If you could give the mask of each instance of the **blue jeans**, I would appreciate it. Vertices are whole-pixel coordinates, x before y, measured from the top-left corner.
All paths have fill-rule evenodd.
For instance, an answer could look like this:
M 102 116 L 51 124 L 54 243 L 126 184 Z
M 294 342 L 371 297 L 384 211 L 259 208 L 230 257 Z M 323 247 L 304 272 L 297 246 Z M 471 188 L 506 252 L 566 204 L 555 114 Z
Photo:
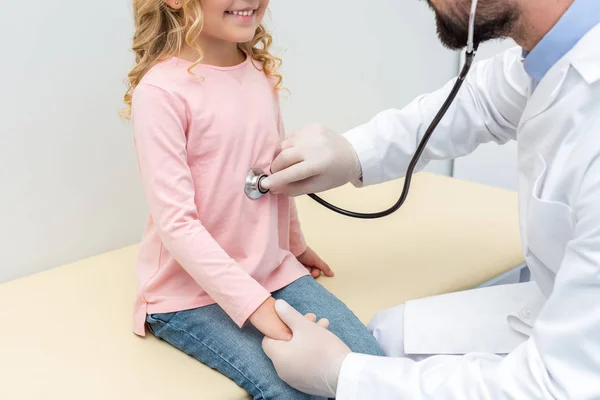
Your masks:
M 242 387 L 256 400 L 316 400 L 317 398 L 299 392 L 289 386 L 278 377 L 271 361 L 267 358 L 262 349 L 263 334 L 249 324 L 240 330 L 217 304 L 195 309 L 163 314 L 152 314 L 147 317 L 147 322 L 154 335 L 228 377 Z M 358 319 L 346 306 L 311 277 L 306 276 L 277 291 L 272 294 L 275 299 L 283 299 L 302 314 L 312 312 L 319 318 L 329 318 L 331 330 L 355 352 L 374 355 L 383 355 L 375 339 Z

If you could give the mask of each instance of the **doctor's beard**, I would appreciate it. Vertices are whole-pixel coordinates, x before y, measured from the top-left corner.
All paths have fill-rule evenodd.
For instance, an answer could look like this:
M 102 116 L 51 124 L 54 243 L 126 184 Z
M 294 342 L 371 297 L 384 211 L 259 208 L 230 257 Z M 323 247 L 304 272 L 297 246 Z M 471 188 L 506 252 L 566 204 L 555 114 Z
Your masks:
M 467 46 L 471 0 L 426 0 L 431 9 L 435 12 L 438 37 L 444 46 L 453 50 L 458 50 Z M 519 17 L 519 11 L 516 5 L 508 0 L 479 0 L 476 14 L 474 38 L 475 43 L 481 43 L 491 40 L 504 38 L 510 36 L 513 32 Z

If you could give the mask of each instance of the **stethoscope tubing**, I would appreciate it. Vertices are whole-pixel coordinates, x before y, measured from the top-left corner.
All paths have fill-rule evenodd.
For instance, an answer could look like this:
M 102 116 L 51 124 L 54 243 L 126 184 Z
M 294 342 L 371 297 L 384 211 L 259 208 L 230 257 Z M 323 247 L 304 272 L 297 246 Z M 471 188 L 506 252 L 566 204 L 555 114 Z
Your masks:
M 471 47 L 472 51 L 467 51 L 464 65 L 450 93 L 426 131 L 415 152 L 407 169 L 402 192 L 399 198 L 395 204 L 384 211 L 372 213 L 364 213 L 347 210 L 328 202 L 316 194 L 308 194 L 308 196 L 321 205 L 339 214 L 349 217 L 360 219 L 377 219 L 389 216 L 402 207 L 408 196 L 413 175 L 419 161 L 433 133 L 453 103 L 469 72 L 474 60 L 478 46 L 476 44 Z
M 312 199 L 323 206 L 339 214 L 350 217 L 360 219 L 376 219 L 386 217 L 392 214 L 402 207 L 408 196 L 414 172 L 423 153 L 432 135 L 453 103 L 463 84 L 472 66 L 478 49 L 478 45 L 475 41 L 474 33 L 475 29 L 475 22 L 478 0 L 472 0 L 469 22 L 467 44 L 465 62 L 461 71 L 451 91 L 425 132 L 407 168 L 402 192 L 396 203 L 392 206 L 384 211 L 372 213 L 364 213 L 347 210 L 330 203 L 314 193 L 307 195 Z M 247 195 L 252 199 L 256 199 L 270 192 L 261 189 L 260 182 L 267 176 L 259 170 L 253 169 L 249 171 L 245 184 L 245 190 Z
M 308 196 L 323 206 L 339 214 L 350 217 L 360 219 L 377 219 L 389 216 L 402 207 L 408 196 L 413 174 L 431 136 L 447 112 L 454 101 L 468 74 L 474 61 L 478 47 L 474 37 L 475 27 L 475 22 L 478 0 L 472 0 L 471 8 L 469 18 L 467 45 L 465 61 L 464 65 L 450 93 L 440 109 L 427 129 L 410 162 L 406 173 L 402 192 L 399 198 L 395 204 L 389 208 L 383 211 L 374 213 L 363 213 L 347 210 L 328 202 L 322 198 L 315 194 L 308 194 Z

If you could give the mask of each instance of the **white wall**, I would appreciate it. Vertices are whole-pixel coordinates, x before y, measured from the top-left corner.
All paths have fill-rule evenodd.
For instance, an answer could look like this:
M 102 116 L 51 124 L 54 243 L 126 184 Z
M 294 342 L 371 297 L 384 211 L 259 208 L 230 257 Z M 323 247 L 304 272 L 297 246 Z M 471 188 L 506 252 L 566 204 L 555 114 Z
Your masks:
M 308 123 L 318 121 L 339 132 L 366 122 L 377 113 L 388 108 L 401 108 L 418 95 L 437 89 L 457 74 L 459 54 L 443 49 L 436 36 L 433 14 L 423 1 L 380 0 L 376 2 L 331 0 L 305 0 L 300 3 L 277 0 L 271 2 L 272 18 L 277 44 L 284 53 L 285 84 L 291 91 L 289 98 L 283 104 L 288 132 Z M 428 166 L 427 170 L 444 174 L 450 174 L 450 162 L 434 162 Z
M 89 2 L 32 0 L 26 3 L 4 2 L 0 14 L 0 35 L 3 47 L 0 65 L 0 245 L 3 255 L 0 267 L 0 282 L 137 242 L 141 234 L 147 211 L 138 178 L 130 130 L 117 116 L 124 88 L 123 81 L 133 59 L 129 51 L 132 23 L 129 1 Z M 284 105 L 289 131 L 311 121 L 320 121 L 340 131 L 366 121 L 379 111 L 389 107 L 401 107 L 418 94 L 438 87 L 457 72 L 457 55 L 443 50 L 435 38 L 432 15 L 422 1 L 381 0 L 377 2 L 331 0 L 327 1 L 307 0 L 300 3 L 283 0 L 273 0 L 272 13 L 279 44 L 284 48 L 286 84 L 291 90 L 291 97 Z M 431 166 L 432 170 L 447 173 L 448 163 Z
M 501 146 L 494 143 L 489 143 L 481 146 L 473 153 L 466 157 L 458 159 L 454 162 L 453 176 L 457 178 L 511 190 L 517 190 L 518 186 L 517 157 L 517 146 L 516 142 L 510 142 Z M 516 43 L 512 40 L 503 40 L 483 44 L 480 48 L 477 55 L 477 60 L 483 60 L 491 57 L 511 47 L 516 46 Z
M 0 70 L 0 179 L 2 183 L 0 201 L 0 246 L 3 254 L 0 269 L 0 282 L 138 241 L 146 213 L 144 200 L 138 182 L 131 135 L 128 126 L 118 118 L 124 87 L 123 80 L 132 60 L 128 50 L 132 29 L 130 8 L 125 1 L 107 2 L 84 2 L 32 0 L 26 4 L 15 2 L 3 2 L 0 18 L 0 35 L 2 43 Z

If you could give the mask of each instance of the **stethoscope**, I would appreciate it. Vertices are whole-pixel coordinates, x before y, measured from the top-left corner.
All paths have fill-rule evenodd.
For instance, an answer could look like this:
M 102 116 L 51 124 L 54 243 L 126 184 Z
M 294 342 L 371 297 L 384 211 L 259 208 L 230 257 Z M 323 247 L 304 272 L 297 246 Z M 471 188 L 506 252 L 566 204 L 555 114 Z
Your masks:
M 336 206 L 328 202 L 314 194 L 308 194 L 309 197 L 325 207 L 337 213 L 350 217 L 362 219 L 375 219 L 385 217 L 390 215 L 396 211 L 404 204 L 409 192 L 412 176 L 418 162 L 431 136 L 455 99 L 472 66 L 478 47 L 478 43 L 474 43 L 475 18 L 478 0 L 473 0 L 470 13 L 469 22 L 468 38 L 465 61 L 464 65 L 452 90 L 426 131 L 408 167 L 406 172 L 403 190 L 398 200 L 393 206 L 386 210 L 375 213 L 360 213 L 346 210 Z M 261 181 L 269 176 L 259 169 L 253 168 L 248 172 L 245 183 L 245 193 L 251 199 L 255 200 L 267 194 L 270 190 L 264 190 L 261 186 Z

